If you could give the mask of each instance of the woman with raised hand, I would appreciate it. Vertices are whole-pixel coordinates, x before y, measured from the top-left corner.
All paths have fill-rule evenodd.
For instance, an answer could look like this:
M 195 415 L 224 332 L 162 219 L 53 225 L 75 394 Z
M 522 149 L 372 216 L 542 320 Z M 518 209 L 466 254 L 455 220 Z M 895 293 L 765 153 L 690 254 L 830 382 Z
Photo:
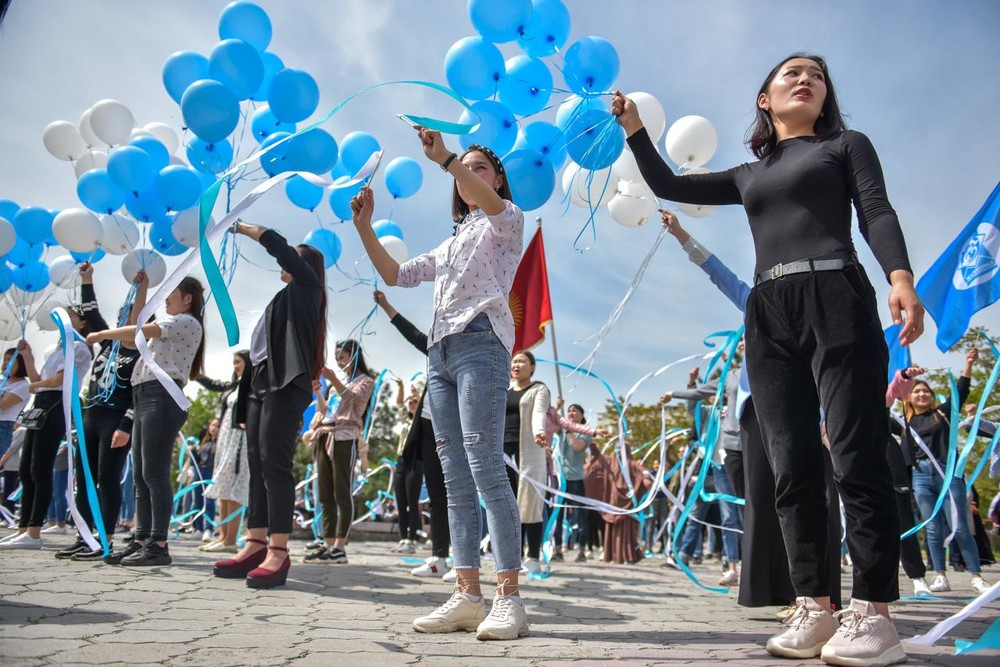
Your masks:
M 818 655 L 831 664 L 892 664 L 906 660 L 887 606 L 898 597 L 899 524 L 884 451 L 889 433 L 884 407 L 888 358 L 873 289 L 859 263 L 851 237 L 851 205 L 857 210 L 860 229 L 891 284 L 889 306 L 894 322 L 902 325 L 900 340 L 906 346 L 922 333 L 923 317 L 899 222 L 888 200 L 877 154 L 867 136 L 846 128 L 825 60 L 815 55 L 793 54 L 771 69 L 756 95 L 756 120 L 747 144 L 757 160 L 719 173 L 674 175 L 656 150 L 632 101 L 617 92 L 612 103 L 644 179 L 658 197 L 683 203 L 745 206 L 756 251 L 755 285 L 748 298 L 746 310 L 747 367 L 763 436 L 776 481 L 777 504 L 797 605 L 785 629 L 767 642 L 767 650 L 774 655 L 801 659 Z M 832 615 L 827 557 L 826 503 L 818 415 L 822 407 L 827 421 L 835 477 L 847 514 L 847 541 L 854 564 L 854 600 L 838 622 Z
M 173 492 L 170 473 L 174 444 L 188 413 L 178 405 L 141 357 L 136 363 L 132 373 L 134 423 L 132 431 L 132 455 L 136 502 L 136 526 L 133 540 L 124 550 L 111 554 L 108 562 L 129 566 L 169 565 L 172 561 L 167 544 L 167 540 L 173 504 Z M 142 326 L 143 334 L 148 340 L 151 359 L 179 388 L 201 374 L 204 352 L 204 329 L 202 319 L 204 303 L 203 287 L 196 278 L 187 275 L 167 297 L 165 303 L 166 316 Z M 91 344 L 112 340 L 133 341 L 136 334 L 136 325 L 131 325 L 92 333 L 86 339 Z
M 296 480 L 291 467 L 301 427 L 303 412 L 312 400 L 312 384 L 318 377 L 325 358 L 326 308 L 325 266 L 322 254 L 314 247 L 303 244 L 293 247 L 276 231 L 237 220 L 230 231 L 260 243 L 282 268 L 280 279 L 285 285 L 270 301 L 253 329 L 250 347 L 250 368 L 245 368 L 241 380 L 235 415 L 236 422 L 245 424 L 250 484 L 246 525 L 250 535 L 241 551 L 233 558 L 216 562 L 214 576 L 225 578 L 245 578 L 247 587 L 270 588 L 285 584 L 290 566 L 287 542 L 292 531 Z
M 514 333 L 514 321 L 507 301 L 523 245 L 523 213 L 513 204 L 502 161 L 488 148 L 474 144 L 460 157 L 447 149 L 439 132 L 418 128 L 425 155 L 455 178 L 452 194 L 452 217 L 456 225 L 454 235 L 432 251 L 399 264 L 385 251 L 371 227 L 375 196 L 366 188 L 352 201 L 353 221 L 373 264 L 388 286 L 414 287 L 425 281 L 434 281 L 433 322 L 429 336 L 428 387 L 435 433 L 447 489 L 450 529 L 456 573 L 456 589 L 449 600 L 428 615 L 414 620 L 413 629 L 422 632 L 446 632 L 476 629 L 478 639 L 514 639 L 528 634 L 528 625 L 518 586 L 520 563 L 520 524 L 516 503 L 504 470 L 502 451 L 506 395 Z M 497 594 L 487 617 L 480 584 L 480 496 L 483 501 L 496 562 Z

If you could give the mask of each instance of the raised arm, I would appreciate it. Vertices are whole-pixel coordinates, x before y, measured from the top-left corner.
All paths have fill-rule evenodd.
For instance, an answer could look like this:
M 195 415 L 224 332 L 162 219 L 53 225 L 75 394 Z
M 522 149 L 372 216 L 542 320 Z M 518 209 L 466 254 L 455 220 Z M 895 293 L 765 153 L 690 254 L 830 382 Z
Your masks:
M 482 179 L 453 154 L 445 145 L 441 133 L 424 128 L 417 128 L 424 152 L 427 158 L 445 169 L 472 198 L 483 212 L 490 216 L 497 216 L 505 210 L 506 204 L 496 191 L 491 184 Z
M 96 294 L 93 284 L 93 265 L 89 262 L 84 262 L 80 267 L 81 285 L 80 294 L 82 315 L 90 331 L 101 331 L 107 329 L 108 325 L 99 310 Z
M 372 228 L 371 221 L 374 209 L 374 196 L 370 188 L 364 188 L 351 200 L 352 220 L 370 260 L 386 285 L 393 286 L 397 285 L 400 265 L 388 253 L 382 245 Z
M 89 334 L 86 339 L 88 346 L 106 340 L 119 340 L 124 342 L 134 340 L 136 333 L 137 327 L 133 325 L 115 328 Z M 162 330 L 160 326 L 154 322 L 141 326 L 144 337 L 148 339 L 157 338 L 162 335 Z
M 235 234 L 242 234 L 261 244 L 268 253 L 275 258 L 282 269 L 292 276 L 293 280 L 300 285 L 323 286 L 320 279 L 308 264 L 288 242 L 281 234 L 274 230 L 250 224 L 238 219 L 234 224 L 230 231 Z
M 390 318 L 390 322 L 407 341 L 422 353 L 426 355 L 428 351 L 428 336 L 405 318 L 389 303 L 384 293 L 379 290 L 375 290 L 373 296 L 375 301 Z

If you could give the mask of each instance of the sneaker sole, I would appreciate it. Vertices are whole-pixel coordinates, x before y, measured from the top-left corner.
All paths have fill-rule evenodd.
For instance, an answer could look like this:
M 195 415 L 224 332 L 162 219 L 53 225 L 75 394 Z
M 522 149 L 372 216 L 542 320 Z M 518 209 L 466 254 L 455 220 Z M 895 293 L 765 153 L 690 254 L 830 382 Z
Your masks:
M 791 658 L 802 658 L 806 659 L 811 658 L 820 657 L 826 641 L 821 642 L 811 647 L 796 649 L 782 647 L 769 641 L 766 646 L 766 651 L 770 654 L 778 657 Z
M 472 632 L 477 631 L 480 624 L 485 618 L 485 614 L 482 619 L 437 626 L 429 626 L 423 627 L 414 622 L 412 624 L 412 629 L 419 633 L 436 634 L 452 633 L 459 631 Z
M 821 659 L 828 664 L 849 667 L 887 667 L 891 665 L 903 663 L 907 661 L 907 657 L 904 650 L 900 645 L 896 645 L 881 655 L 875 658 L 855 658 L 843 657 L 835 655 L 821 655 Z
M 123 560 L 120 564 L 121 566 L 130 567 L 141 567 L 164 566 L 172 564 L 172 558 L 164 558 L 166 559 L 148 560 L 140 562 L 130 563 Z
M 500 633 L 487 629 L 483 629 L 478 631 L 476 636 L 477 640 L 485 641 L 494 640 L 512 640 L 527 636 L 529 633 L 529 627 L 526 625 L 516 629 L 516 631 L 505 633 Z
M 440 572 L 422 571 L 417 571 L 411 570 L 410 575 L 423 578 L 430 578 L 443 576 Z

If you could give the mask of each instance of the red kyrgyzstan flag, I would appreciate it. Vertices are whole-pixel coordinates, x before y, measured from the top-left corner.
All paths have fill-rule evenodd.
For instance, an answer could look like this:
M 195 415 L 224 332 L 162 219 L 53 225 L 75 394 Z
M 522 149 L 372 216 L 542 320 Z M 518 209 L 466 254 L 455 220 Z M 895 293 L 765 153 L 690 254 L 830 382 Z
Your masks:
M 527 350 L 537 346 L 544 340 L 544 328 L 551 323 L 553 318 L 548 283 L 542 231 L 540 227 L 530 242 L 521 259 L 515 275 L 509 299 L 509 303 L 515 325 L 515 336 L 514 351 Z

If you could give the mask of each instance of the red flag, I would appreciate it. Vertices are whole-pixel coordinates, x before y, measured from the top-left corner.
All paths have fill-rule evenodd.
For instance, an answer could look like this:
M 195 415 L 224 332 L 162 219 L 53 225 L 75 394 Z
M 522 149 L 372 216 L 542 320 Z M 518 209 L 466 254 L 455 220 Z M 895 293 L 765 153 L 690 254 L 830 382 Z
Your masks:
M 514 351 L 526 350 L 538 346 L 544 339 L 544 328 L 551 323 L 553 318 L 547 278 L 547 272 L 541 227 L 539 227 L 524 253 L 517 269 L 509 298 L 509 303 L 515 325 L 515 338 Z

